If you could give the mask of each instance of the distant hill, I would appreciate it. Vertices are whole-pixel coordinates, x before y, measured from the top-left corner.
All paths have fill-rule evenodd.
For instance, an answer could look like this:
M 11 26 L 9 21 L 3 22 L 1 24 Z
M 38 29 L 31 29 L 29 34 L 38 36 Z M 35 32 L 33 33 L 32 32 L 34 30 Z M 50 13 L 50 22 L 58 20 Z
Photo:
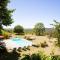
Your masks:
M 32 33 L 33 31 L 33 29 L 25 29 L 25 31 L 24 29 L 25 33 Z M 54 29 L 52 28 L 45 28 L 45 31 L 48 32 L 52 31 Z
M 54 29 L 52 28 L 45 28 L 45 31 L 48 32 L 52 31 Z
M 28 29 L 24 29 L 25 34 L 26 33 L 31 33 L 29 34 L 33 33 L 33 29 L 29 28 Z M 52 28 L 45 28 L 45 31 L 48 32 L 52 31 L 54 29 Z M 4 30 L 9 32 L 13 32 L 13 29 L 9 29 L 11 28 L 7 29 L 4 29 Z
M 24 30 L 26 34 L 29 33 L 31 34 L 33 31 L 33 29 L 24 29 Z

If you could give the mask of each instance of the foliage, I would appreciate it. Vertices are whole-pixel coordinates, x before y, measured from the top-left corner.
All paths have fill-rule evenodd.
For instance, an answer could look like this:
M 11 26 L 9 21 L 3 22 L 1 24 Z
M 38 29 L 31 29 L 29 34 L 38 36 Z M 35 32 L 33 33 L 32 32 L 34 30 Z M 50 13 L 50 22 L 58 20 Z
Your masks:
M 31 57 L 32 60 L 41 60 L 41 56 L 38 54 L 32 54 Z
M 11 16 L 12 16 L 11 13 L 15 10 L 9 10 L 7 7 L 7 6 L 10 1 L 8 0 L 0 0 L 0 20 L 2 20 L 2 24 L 6 26 L 11 24 L 13 22 Z
M 1 49 L 0 47 L 0 60 L 60 60 L 60 55 L 53 55 L 47 56 L 42 52 L 35 53 L 31 55 L 29 54 L 23 55 L 23 57 L 21 59 L 20 53 L 17 52 L 15 47 L 12 52 L 8 52 L 6 48 L 5 47 Z
M 0 35 L 2 35 L 2 32 L 0 28 Z
M 11 10 L 7 8 L 7 6 L 10 1 L 11 0 L 0 0 L 0 31 L 1 33 L 1 29 L 2 25 L 6 25 L 5 26 L 9 25 L 13 23 L 13 19 L 11 18 L 12 14 L 12 12 L 15 10 Z
M 2 34 L 4 37 L 4 39 L 8 39 L 10 37 L 10 33 L 3 30 L 2 29 Z
M 24 55 L 26 56 L 21 59 L 23 60 L 41 60 L 41 56 L 40 58 L 39 54 L 32 54 L 31 56 L 29 55 Z
M 54 56 L 52 56 L 51 60 L 60 60 L 60 56 L 56 55 Z
M 47 56 L 41 52 L 37 52 L 39 53 L 35 53 L 31 55 L 28 55 L 30 54 L 24 55 L 24 57 L 20 60 L 60 60 L 60 55 L 53 55 L 55 56 L 51 55 Z
M 24 30 L 22 26 L 18 25 L 14 27 L 14 32 L 18 34 L 24 34 Z
M 6 28 L 8 29 L 5 28 L 4 30 L 10 33 L 13 33 L 13 29 L 11 28 Z
M 30 55 L 26 55 L 20 60 L 31 60 Z
M 24 56 L 22 59 L 23 60 L 46 60 L 46 56 L 41 52 L 37 53 L 35 53 L 31 55 L 29 55 L 29 54 Z
M 52 24 L 54 27 L 56 36 L 58 41 L 58 45 L 60 46 L 60 23 L 54 20 L 54 23 L 56 24 Z
M 47 28 L 45 31 L 45 36 L 46 34 L 49 39 L 53 38 L 57 38 L 57 34 L 55 28 Z
M 40 36 L 44 34 L 45 28 L 43 23 L 37 23 L 34 28 L 34 30 L 35 34 L 39 36 L 40 34 Z

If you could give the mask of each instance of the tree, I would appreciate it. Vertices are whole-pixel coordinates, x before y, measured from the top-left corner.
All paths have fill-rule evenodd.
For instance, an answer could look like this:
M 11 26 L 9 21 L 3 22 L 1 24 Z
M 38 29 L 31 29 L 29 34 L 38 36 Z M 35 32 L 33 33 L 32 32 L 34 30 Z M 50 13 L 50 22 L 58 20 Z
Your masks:
M 10 1 L 11 0 L 0 0 L 0 32 L 1 34 L 2 25 L 6 25 L 5 26 L 9 25 L 13 23 L 13 19 L 11 18 L 12 14 L 11 13 L 15 10 L 11 10 L 7 8 L 7 6 Z
M 56 24 L 52 24 L 54 27 L 56 36 L 58 41 L 58 45 L 60 46 L 60 22 L 57 22 L 55 19 L 54 22 Z
M 40 35 L 40 36 L 44 34 L 45 28 L 43 23 L 37 23 L 34 28 L 34 31 L 36 35 Z
M 24 30 L 22 26 L 18 25 L 14 27 L 14 32 L 18 34 L 24 34 Z

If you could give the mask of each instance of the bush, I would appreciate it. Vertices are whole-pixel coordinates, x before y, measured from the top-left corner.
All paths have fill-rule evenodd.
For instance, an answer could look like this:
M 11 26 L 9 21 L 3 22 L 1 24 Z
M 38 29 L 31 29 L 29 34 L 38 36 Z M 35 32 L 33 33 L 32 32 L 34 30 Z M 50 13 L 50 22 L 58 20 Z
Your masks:
M 43 53 L 39 52 L 40 53 L 35 53 L 31 55 L 29 54 L 27 55 L 23 55 L 25 56 L 21 59 L 23 60 L 46 60 L 46 57 Z
M 54 56 L 52 56 L 51 60 L 60 60 L 60 56 L 56 55 Z
M 41 60 L 41 58 L 39 54 L 33 54 L 31 55 L 26 55 L 21 59 L 24 60 Z
M 32 54 L 31 57 L 32 60 L 41 60 L 41 56 L 38 54 Z
M 60 56 L 56 55 L 53 56 L 51 55 L 48 56 L 46 55 L 42 52 L 37 52 L 39 53 L 35 53 L 31 55 L 30 54 L 24 55 L 24 57 L 20 60 L 60 60 Z
M 8 39 L 10 37 L 10 33 L 7 32 L 2 30 L 2 34 L 4 37 L 4 39 Z
M 18 34 L 19 35 L 23 35 L 24 34 L 24 30 L 22 26 L 18 25 L 14 27 L 14 32 Z
M 43 47 L 43 48 L 48 46 L 49 45 L 45 42 L 43 43 L 41 43 L 41 47 Z

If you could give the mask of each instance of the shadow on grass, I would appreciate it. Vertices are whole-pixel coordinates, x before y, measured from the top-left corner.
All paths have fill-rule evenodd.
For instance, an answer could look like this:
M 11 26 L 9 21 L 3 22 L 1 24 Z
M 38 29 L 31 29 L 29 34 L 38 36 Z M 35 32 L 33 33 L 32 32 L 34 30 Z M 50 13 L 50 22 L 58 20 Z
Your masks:
M 52 56 L 51 55 L 49 56 L 44 55 L 40 53 L 36 54 L 37 53 L 30 55 L 26 55 L 20 60 L 60 60 L 60 55 L 56 55 Z
M 7 52 L 7 49 L 5 48 L 1 49 L 3 48 L 0 48 L 0 60 L 56 60 L 60 60 L 60 55 L 49 56 L 45 56 L 44 54 L 40 52 L 41 53 L 37 53 L 30 55 L 31 54 L 25 55 L 24 56 L 22 59 L 21 58 L 20 54 L 16 52 L 16 48 L 14 48 L 12 52 Z
M 16 52 L 16 48 L 14 48 L 12 52 L 7 52 L 6 48 L 2 49 L 0 49 L 0 60 L 18 60 L 20 56 L 21 55 Z
M 31 55 L 26 55 L 20 60 L 41 60 L 41 56 L 38 55 L 40 54 L 33 54 Z

